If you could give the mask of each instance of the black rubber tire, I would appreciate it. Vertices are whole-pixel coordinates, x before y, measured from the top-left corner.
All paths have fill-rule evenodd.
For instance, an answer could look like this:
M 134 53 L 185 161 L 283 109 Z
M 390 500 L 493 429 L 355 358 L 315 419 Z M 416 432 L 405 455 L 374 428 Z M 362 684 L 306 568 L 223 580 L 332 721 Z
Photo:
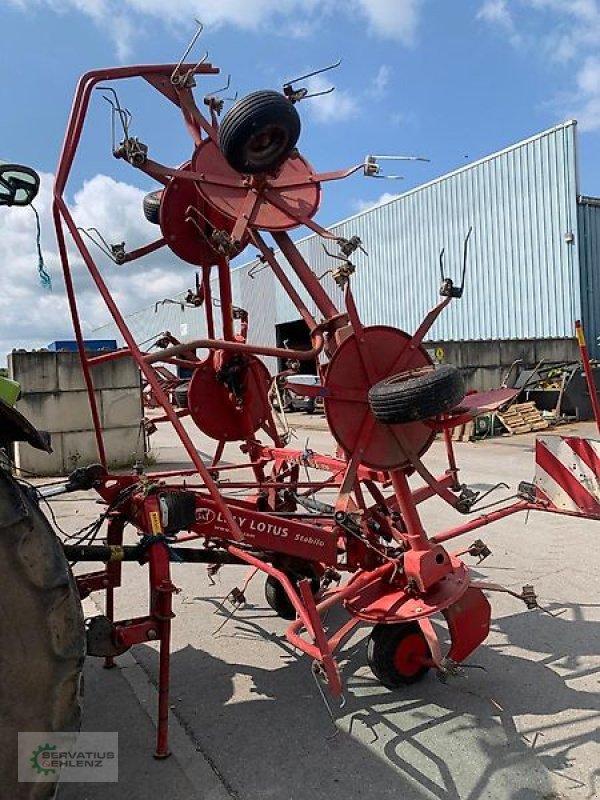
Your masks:
M 85 632 L 83 614 L 75 582 L 59 541 L 42 513 L 10 475 L 0 470 L 0 676 L 0 800 L 39 800 L 54 797 L 55 783 L 17 783 L 17 731 L 78 731 L 81 723 L 81 675 L 85 653 Z
M 281 583 L 272 576 L 268 575 L 265 582 L 265 598 L 268 604 L 277 614 L 280 617 L 287 620 L 294 620 L 296 617 L 296 612 Z M 309 566 L 305 570 L 286 571 L 286 575 L 291 581 L 294 586 L 303 578 L 309 578 L 312 593 L 316 596 L 320 588 L 320 580 L 313 570 Z
M 374 626 L 369 638 L 367 648 L 367 659 L 372 672 L 382 685 L 392 690 L 407 685 L 415 683 L 422 679 L 429 670 L 429 666 L 423 665 L 412 667 L 406 672 L 399 670 L 395 660 L 398 649 L 408 637 L 420 637 L 413 640 L 419 654 L 431 658 L 431 652 L 428 644 L 417 622 L 406 623 L 378 624 Z
M 372 412 L 378 421 L 387 424 L 406 423 L 433 418 L 452 409 L 464 398 L 465 388 L 462 376 L 456 368 L 450 365 L 443 365 L 437 368 L 426 367 L 397 374 L 379 382 L 370 388 L 368 395 L 368 401 Z
M 282 94 L 268 89 L 249 94 L 234 104 L 224 116 L 219 129 L 219 146 L 228 164 L 235 170 L 244 174 L 254 174 L 271 171 L 281 165 L 293 150 L 299 138 L 301 127 L 300 117 L 294 105 Z
M 184 409 L 188 409 L 188 399 L 189 381 L 173 390 L 173 398 L 174 404 L 177 408 Z
M 151 223 L 158 225 L 160 220 L 160 206 L 164 189 L 159 189 L 145 195 L 143 202 L 143 210 L 145 218 Z

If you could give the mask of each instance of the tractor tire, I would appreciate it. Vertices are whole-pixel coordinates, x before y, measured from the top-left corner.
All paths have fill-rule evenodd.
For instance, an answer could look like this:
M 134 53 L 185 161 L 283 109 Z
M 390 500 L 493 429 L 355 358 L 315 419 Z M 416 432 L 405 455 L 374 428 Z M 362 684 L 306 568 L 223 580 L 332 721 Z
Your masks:
M 273 576 L 269 575 L 266 579 L 265 586 L 265 598 L 268 604 L 275 613 L 280 617 L 286 620 L 294 620 L 296 617 L 296 611 L 293 605 L 280 582 L 276 580 Z M 286 575 L 295 587 L 302 578 L 309 578 L 311 590 L 315 597 L 320 590 L 320 580 L 313 570 L 309 566 L 304 570 L 286 571 Z
M 146 194 L 143 200 L 143 209 L 144 215 L 148 222 L 158 225 L 160 221 L 160 208 L 163 192 L 162 188 Z
M 465 388 L 463 379 L 459 371 L 451 365 L 444 365 L 437 368 L 426 367 L 401 373 L 390 377 L 372 386 L 368 394 L 368 401 L 372 412 L 379 422 L 389 424 L 408 423 L 433 418 L 452 409 L 464 398 Z
M 299 115 L 294 105 L 283 95 L 274 91 L 265 90 L 252 93 L 236 102 L 224 116 L 219 129 L 219 146 L 228 164 L 235 170 L 243 174 L 254 174 L 272 171 L 281 165 L 294 149 L 300 134 L 301 124 Z
M 58 539 L 41 511 L 14 479 L 6 472 L 0 470 L 0 676 L 0 800 L 44 800 L 54 797 L 56 786 L 55 782 L 18 783 L 18 731 L 51 732 L 79 730 L 81 719 L 80 692 L 86 641 L 83 614 L 76 585 Z
M 431 658 L 430 648 L 417 622 L 378 624 L 374 626 L 368 641 L 367 652 L 367 659 L 372 672 L 382 685 L 391 690 L 415 683 L 423 678 L 429 670 L 429 666 L 418 660 Z

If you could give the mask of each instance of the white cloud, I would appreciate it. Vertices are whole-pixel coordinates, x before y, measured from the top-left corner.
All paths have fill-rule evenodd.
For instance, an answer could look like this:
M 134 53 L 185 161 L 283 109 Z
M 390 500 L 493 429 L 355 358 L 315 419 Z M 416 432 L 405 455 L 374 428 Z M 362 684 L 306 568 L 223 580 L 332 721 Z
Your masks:
M 395 111 L 390 114 L 390 122 L 394 127 L 405 126 L 415 126 L 418 122 L 418 118 L 415 112 L 411 111 Z
M 367 20 L 369 32 L 380 37 L 400 41 L 406 45 L 412 45 L 415 39 L 421 11 L 423 4 L 423 0 L 355 0 L 354 4 L 357 9 Z
M 335 88 L 333 92 L 307 100 L 306 107 L 316 122 L 327 123 L 346 121 L 358 115 L 359 104 L 353 95 L 348 91 Z M 306 86 L 310 94 L 326 91 L 333 85 L 333 81 L 328 81 L 326 76 L 316 75 L 306 80 Z
M 0 208 L 0 260 L 3 270 L 3 290 L 0 296 L 0 364 L 4 362 L 4 356 L 14 348 L 42 348 L 53 340 L 74 338 L 71 320 L 63 284 L 62 270 L 57 250 L 51 208 L 53 175 L 43 173 L 40 192 L 34 203 L 40 215 L 44 259 L 53 284 L 52 293 L 41 287 L 38 279 L 34 213 L 28 208 Z M 85 184 L 76 194 L 70 207 L 76 223 L 84 227 L 96 226 L 110 243 L 125 241 L 128 251 L 157 237 L 158 229 L 146 222 L 142 210 L 143 191 L 103 175 L 97 175 Z M 130 313 L 163 297 L 172 296 L 193 284 L 193 268 L 183 264 L 163 249 L 149 257 L 129 265 L 117 266 L 93 248 L 93 255 L 117 303 L 125 314 Z M 92 283 L 77 251 L 70 246 L 71 267 L 77 292 L 79 309 L 85 334 L 109 320 L 109 312 Z
M 522 39 L 517 30 L 513 16 L 507 4 L 507 0 L 486 0 L 477 15 L 477 18 L 495 26 L 504 31 L 509 36 L 512 46 L 518 46 L 522 43 Z
M 383 97 L 387 89 L 391 74 L 391 68 L 386 64 L 380 66 L 372 82 L 372 93 L 375 97 L 379 98 Z
M 577 118 L 581 131 L 595 131 L 600 130 L 600 58 L 591 56 L 586 59 L 576 77 L 578 91 L 574 107 L 568 115 Z
M 119 60 L 129 59 L 136 39 L 158 21 L 167 26 L 177 26 L 189 31 L 195 18 L 201 19 L 206 28 L 217 28 L 228 25 L 244 30 L 265 34 L 280 33 L 294 37 L 305 36 L 316 28 L 323 16 L 343 13 L 352 15 L 358 25 L 366 26 L 371 34 L 410 45 L 414 42 L 423 0 L 251 0 L 180 0 L 166 4 L 161 0 L 8 0 L 14 7 L 23 11 L 46 6 L 57 13 L 78 12 L 88 17 L 113 40 Z
M 506 0 L 487 0 L 480 9 L 477 15 L 477 19 L 482 19 L 492 23 L 497 24 L 505 28 L 511 28 L 514 23 L 510 12 L 507 6 Z
M 556 109 L 561 117 L 575 117 L 579 122 L 582 131 L 600 130 L 600 60 L 597 55 L 600 44 L 600 0 L 515 0 L 509 5 L 507 0 L 485 0 L 477 15 L 479 19 L 504 31 L 511 42 L 526 46 L 535 57 L 542 57 L 547 63 L 549 68 L 560 64 L 560 77 L 552 98 L 545 105 Z M 525 36 L 520 29 L 526 25 L 527 29 Z M 568 91 L 560 87 L 568 85 Z
M 400 197 L 402 195 L 398 193 L 384 192 L 380 197 L 375 200 L 357 200 L 353 203 L 356 212 L 359 213 L 364 211 L 392 201 Z
M 527 45 L 538 53 L 542 52 L 548 60 L 560 63 L 568 63 L 581 55 L 582 49 L 597 46 L 600 42 L 600 8 L 597 0 L 514 0 L 509 4 L 508 0 L 485 0 L 477 14 L 477 18 L 501 30 L 506 34 L 513 45 Z M 527 35 L 520 29 L 527 26 Z M 525 12 L 535 12 L 533 17 Z

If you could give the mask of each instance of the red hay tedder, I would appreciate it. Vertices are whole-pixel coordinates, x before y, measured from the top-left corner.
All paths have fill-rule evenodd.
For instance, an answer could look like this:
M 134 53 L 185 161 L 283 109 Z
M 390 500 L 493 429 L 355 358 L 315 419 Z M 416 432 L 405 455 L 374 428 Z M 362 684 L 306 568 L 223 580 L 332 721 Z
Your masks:
M 169 668 L 173 586 L 169 563 L 174 559 L 218 566 L 235 562 L 265 573 L 268 604 L 290 621 L 286 639 L 312 659 L 314 671 L 335 697 L 342 693 L 342 680 L 335 658 L 336 649 L 359 624 L 371 625 L 367 657 L 375 676 L 390 689 L 416 681 L 432 668 L 448 676 L 488 637 L 491 607 L 483 591 L 508 591 L 532 609 L 538 606 L 533 586 L 520 593 L 473 579 L 462 558 L 445 546 L 451 539 L 518 512 L 534 510 L 599 518 L 598 444 L 583 439 L 554 437 L 537 440 L 537 481 L 519 486 L 519 499 L 430 538 L 423 527 L 418 506 L 435 496 L 460 512 L 469 513 L 482 497 L 460 483 L 452 445 L 451 429 L 507 400 L 506 390 L 466 396 L 460 372 L 450 366 L 435 367 L 422 343 L 436 318 L 464 289 L 443 277 L 439 301 L 413 334 L 384 325 L 363 326 L 352 295 L 352 254 L 362 245 L 358 237 L 340 239 L 314 222 L 324 184 L 362 170 L 370 176 L 379 170 L 373 158 L 344 171 L 317 174 L 296 147 L 301 127 L 296 103 L 307 93 L 287 83 L 282 92 L 258 91 L 239 100 L 221 117 L 223 102 L 212 94 L 204 98 L 205 114 L 196 104 L 193 89 L 203 78 L 219 72 L 208 62 L 99 69 L 85 74 L 78 84 L 54 186 L 54 215 L 67 292 L 93 416 L 100 464 L 76 472 L 64 488 L 94 487 L 106 504 L 107 543 L 64 546 L 70 561 L 106 561 L 105 569 L 76 577 L 81 597 L 99 589 L 106 592 L 106 614 L 88 623 L 88 653 L 111 659 L 136 643 L 158 640 L 160 651 L 157 757 L 168 756 Z M 132 252 L 114 245 L 110 254 L 122 265 L 165 247 L 200 271 L 194 306 L 206 316 L 206 339 L 163 343 L 162 349 L 146 353 L 136 343 L 63 197 L 81 137 L 93 90 L 99 86 L 132 78 L 142 79 L 179 110 L 192 142 L 192 153 L 178 168 L 153 161 L 150 148 L 129 134 L 127 113 L 114 98 L 116 117 L 124 133 L 113 154 L 162 185 L 144 201 L 145 216 L 158 224 L 159 238 Z M 186 471 L 110 474 L 94 392 L 94 366 L 131 355 L 192 462 Z M 312 349 L 297 351 L 246 342 L 248 320 L 233 307 L 229 260 L 250 246 L 256 248 L 310 328 Z M 287 447 L 268 403 L 272 379 L 260 356 L 319 361 L 321 386 L 294 385 L 293 375 L 286 378 L 291 391 L 322 396 L 328 427 L 338 446 L 337 458 Z M 96 356 L 85 353 L 65 234 L 71 237 L 127 345 L 120 351 Z M 114 619 L 113 594 L 120 582 L 122 560 L 142 560 L 149 568 L 150 599 L 148 615 L 124 621 Z M 339 289 L 339 302 L 328 295 L 288 234 L 298 226 L 308 227 L 338 248 L 332 275 Z M 191 369 L 187 409 L 196 426 L 216 443 L 211 462 L 204 462 L 168 396 L 158 365 Z M 444 440 L 449 465 L 442 476 L 433 476 L 421 460 L 438 434 Z M 233 467 L 222 463 L 224 446 L 239 441 L 241 478 L 225 482 Z M 336 605 L 347 611 L 348 619 L 337 631 L 324 624 L 325 611 Z M 449 628 L 450 649 L 443 653 L 431 617 L 442 614 Z M 217 338 L 210 278 L 216 275 L 223 338 Z M 139 546 L 123 546 L 124 525 L 134 525 L 140 536 Z M 314 317 L 294 286 L 299 282 L 319 312 Z M 462 553 L 485 557 L 487 549 L 479 540 Z M 223 494 L 232 486 L 245 492 L 243 499 Z M 231 602 L 243 602 L 243 589 L 233 590 Z M 200 348 L 209 352 L 202 360 L 195 355 Z M 179 545 L 195 540 L 197 547 Z

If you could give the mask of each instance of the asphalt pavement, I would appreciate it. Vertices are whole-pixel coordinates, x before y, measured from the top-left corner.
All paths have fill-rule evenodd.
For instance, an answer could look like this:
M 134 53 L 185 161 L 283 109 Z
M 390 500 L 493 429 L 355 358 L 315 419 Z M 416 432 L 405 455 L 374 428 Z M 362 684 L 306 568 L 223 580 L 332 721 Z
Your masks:
M 87 663 L 84 729 L 119 731 L 120 783 L 63 785 L 58 800 L 160 797 L 171 800 L 343 800 L 363 798 L 374 800 L 581 800 L 600 797 L 600 589 L 597 578 L 600 571 L 599 523 L 536 513 L 508 518 L 457 540 L 455 550 L 468 546 L 474 538 L 483 538 L 493 552 L 481 565 L 468 558 L 476 576 L 519 590 L 532 582 L 546 611 L 528 611 L 511 595 L 491 595 L 493 625 L 488 640 L 469 658 L 465 674 L 442 684 L 432 672 L 420 683 L 392 692 L 379 685 L 366 663 L 367 628 L 360 628 L 341 649 L 340 658 L 345 687 L 344 706 L 330 700 L 331 717 L 312 676 L 309 659 L 296 653 L 282 637 L 287 624 L 266 606 L 262 577 L 253 577 L 246 592 L 248 603 L 228 620 L 216 608 L 232 587 L 242 584 L 247 571 L 240 567 L 223 568 L 212 586 L 202 565 L 172 564 L 172 580 L 181 590 L 174 600 L 171 712 L 172 757 L 162 762 L 152 759 L 158 662 L 155 644 L 139 645 L 120 658 L 112 671 L 90 658 Z M 524 435 L 456 445 L 462 481 L 483 492 L 504 480 L 511 489 L 497 489 L 491 500 L 511 494 L 520 480 L 532 480 L 534 467 L 533 436 Z M 147 607 L 147 569 L 125 563 L 122 588 L 116 593 L 118 618 L 142 615 Z M 99 511 L 92 492 L 53 500 L 56 515 L 67 530 L 75 530 Z M 333 453 L 334 446 L 322 418 L 291 414 L 298 446 Z M 152 439 L 157 468 L 186 464 L 182 449 L 168 429 L 162 426 Z M 420 507 L 429 534 L 460 524 L 465 518 L 434 498 Z M 424 460 L 434 473 L 444 471 L 443 445 L 436 441 Z M 201 452 L 211 452 L 211 443 L 196 431 L 193 438 Z M 556 431 L 594 436 L 591 424 Z M 101 609 L 101 596 L 86 600 L 86 615 Z M 229 445 L 224 459 L 235 460 L 235 445 Z

